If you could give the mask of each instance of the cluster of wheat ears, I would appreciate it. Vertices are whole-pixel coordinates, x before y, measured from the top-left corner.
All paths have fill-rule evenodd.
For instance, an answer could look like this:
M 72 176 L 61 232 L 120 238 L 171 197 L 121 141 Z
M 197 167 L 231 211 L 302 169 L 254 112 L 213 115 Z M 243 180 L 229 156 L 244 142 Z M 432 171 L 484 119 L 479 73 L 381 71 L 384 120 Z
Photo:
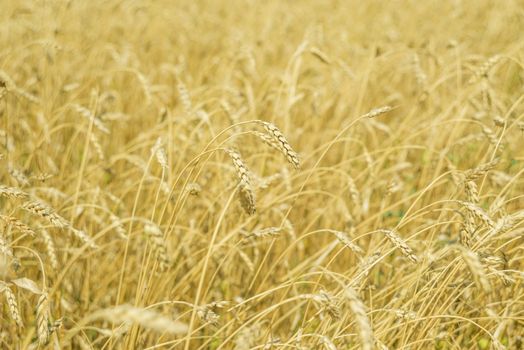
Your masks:
M 393 1 L 109 0 L 2 0 L 0 8 L 0 349 L 180 349 L 184 350 L 317 349 L 522 349 L 524 340 L 524 6 L 520 0 Z

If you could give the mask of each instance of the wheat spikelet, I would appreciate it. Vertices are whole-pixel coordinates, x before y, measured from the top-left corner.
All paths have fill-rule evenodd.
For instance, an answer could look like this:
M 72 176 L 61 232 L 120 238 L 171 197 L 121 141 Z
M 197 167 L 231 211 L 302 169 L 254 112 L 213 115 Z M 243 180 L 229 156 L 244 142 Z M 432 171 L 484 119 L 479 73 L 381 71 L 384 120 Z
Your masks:
M 465 219 L 465 220 L 460 229 L 459 234 L 459 239 L 461 244 L 466 247 L 471 247 L 473 244 L 473 237 L 475 230 L 475 225 L 474 220 L 471 214 L 467 213 Z
M 396 181 L 395 180 L 391 180 L 388 184 L 386 188 L 386 194 L 385 192 L 386 197 L 391 195 L 399 191 L 402 187 L 402 185 Z
M 167 252 L 167 245 L 164 239 L 163 234 L 159 227 L 151 222 L 149 222 L 144 225 L 144 231 L 150 242 L 153 250 L 156 255 L 159 265 L 159 269 L 161 272 L 166 271 L 170 264 Z
M 187 186 L 187 191 L 190 195 L 194 196 L 198 196 L 201 192 L 202 190 L 201 186 L 197 183 L 189 183 Z
M 234 350 L 250 350 L 256 343 L 257 339 L 260 335 L 260 326 L 257 324 L 250 326 L 243 326 L 237 336 L 235 340 L 235 345 Z
M 6 298 L 8 307 L 12 318 L 15 322 L 19 328 L 24 328 L 24 325 L 22 319 L 21 319 L 18 305 L 17 300 L 15 295 L 7 283 L 0 281 L 0 288 L 3 289 L 4 294 Z
M 324 346 L 326 350 L 337 350 L 337 348 L 333 342 L 328 338 L 330 337 L 325 336 L 321 336 L 321 342 Z
M 151 104 L 152 98 L 151 85 L 149 81 L 144 75 L 139 72 L 136 72 L 136 75 L 143 89 L 146 100 L 146 105 L 147 105 Z
M 491 292 L 491 286 L 486 276 L 484 267 L 477 254 L 469 249 L 461 246 L 460 250 L 462 254 L 461 254 L 466 264 L 474 277 L 477 284 L 479 286 L 486 292 Z
M 359 329 L 359 333 L 361 340 L 361 345 L 363 350 L 373 350 L 374 339 L 373 332 L 370 321 L 366 313 L 366 309 L 364 305 L 357 295 L 354 289 L 350 287 L 346 287 L 344 291 L 344 296 L 348 301 L 350 309 L 354 315 L 357 324 Z
M 316 47 L 312 47 L 309 51 L 311 54 L 317 58 L 322 62 L 329 65 L 330 63 L 331 65 L 331 61 L 326 54 Z
M 498 127 L 504 127 L 506 124 L 506 120 L 499 115 L 495 116 L 494 115 L 493 120 L 494 124 Z
M 361 204 L 360 192 L 359 191 L 353 178 L 349 176 L 348 175 L 348 180 L 347 180 L 349 192 L 352 200 L 355 205 L 360 206 Z
M 263 126 L 268 133 L 274 140 L 274 141 L 278 146 L 279 149 L 284 155 L 290 164 L 292 164 L 296 169 L 300 168 L 300 163 L 298 155 L 293 149 L 279 129 L 273 124 L 268 122 L 262 122 Z
M 110 134 L 110 131 L 105 124 L 88 109 L 82 106 L 77 104 L 73 104 L 72 106 L 81 116 L 90 121 L 92 121 L 93 125 L 100 131 L 106 134 Z
M 358 269 L 360 273 L 358 275 L 352 282 L 352 286 L 356 288 L 356 286 L 358 286 L 362 279 L 368 276 L 372 268 L 381 256 L 380 252 L 376 252 L 370 256 L 363 258 L 359 264 Z
M 405 256 L 414 263 L 417 263 L 419 260 L 417 256 L 415 255 L 413 251 L 407 244 L 395 231 L 386 229 L 383 229 L 379 231 L 383 233 L 386 235 L 386 236 L 402 253 Z
M 269 228 L 259 229 L 254 231 L 248 234 L 244 234 L 246 238 L 258 238 L 273 237 L 277 235 L 281 232 L 281 228 L 279 227 L 267 227 Z
M 417 84 L 422 90 L 425 90 L 427 85 L 427 76 L 422 69 L 419 58 L 418 54 L 414 54 L 412 60 L 413 68 Z
M 6 224 L 11 226 L 15 228 L 19 231 L 25 234 L 27 234 L 33 237 L 35 236 L 35 232 L 27 225 L 15 217 L 11 216 L 8 216 L 0 215 L 0 219 L 4 221 Z
M 393 108 L 390 106 L 383 106 L 372 110 L 362 116 L 362 117 L 369 118 L 374 118 L 378 116 L 388 112 L 392 110 Z
M 59 215 L 48 205 L 38 200 L 26 202 L 22 205 L 22 208 L 49 221 L 53 225 L 56 227 L 63 228 L 69 227 L 71 225 L 64 218 Z
M 321 315 L 327 313 L 331 318 L 336 319 L 340 318 L 340 314 L 341 312 L 338 299 L 330 293 L 322 289 L 319 293 L 315 294 L 303 294 L 298 297 L 304 299 L 313 300 L 315 305 L 320 311 Z
M 112 226 L 114 226 L 116 232 L 119 237 L 123 239 L 128 239 L 127 232 L 122 223 L 121 222 L 120 218 L 115 215 L 111 213 L 110 214 L 109 216 Z
M 243 261 L 245 265 L 249 270 L 251 273 L 255 272 L 255 266 L 253 262 L 249 256 L 243 251 L 239 249 L 238 252 L 239 256 Z
M 93 249 L 97 249 L 98 247 L 91 237 L 84 231 L 71 227 L 70 228 L 72 234 L 89 247 Z
M 14 255 L 12 249 L 9 244 L 5 239 L 4 237 L 0 236 L 0 253 L 1 253 L 9 257 L 14 258 Z
M 37 332 L 38 336 L 39 344 L 43 346 L 49 342 L 50 335 L 49 324 L 49 313 L 50 315 L 48 296 L 46 291 L 44 290 L 39 298 L 36 309 Z
M 502 143 L 499 144 L 499 139 L 494 131 L 489 128 L 485 126 L 484 126 L 482 130 L 483 134 L 487 137 L 489 141 L 492 145 L 496 146 L 498 145 L 500 149 L 503 149 L 504 148 Z
M 20 186 L 27 186 L 30 184 L 29 180 L 25 174 L 23 172 L 9 164 L 8 168 L 8 172 L 17 182 Z
M 472 203 L 463 201 L 458 201 L 471 215 L 485 224 L 489 227 L 494 229 L 495 224 L 491 218 L 489 216 L 483 209 Z
M 475 70 L 474 74 L 477 79 L 486 78 L 488 78 L 488 74 L 491 69 L 504 57 L 500 55 L 494 55 L 487 60 L 476 70 Z
M 492 216 L 497 214 L 498 213 L 505 214 L 505 210 L 506 200 L 505 196 L 497 196 L 490 206 L 488 210 L 488 215 Z
M 208 323 L 214 326 L 218 326 L 218 323 L 219 317 L 213 310 L 216 306 L 213 304 L 205 304 L 207 305 L 198 306 L 197 309 L 197 314 L 200 319 L 206 323 Z
M 236 169 L 239 180 L 239 188 L 240 202 L 242 207 L 248 215 L 253 215 L 256 211 L 255 196 L 251 186 L 250 181 L 248 174 L 248 169 L 237 151 L 231 149 L 227 149 L 226 152 L 231 159 Z
M 337 231 L 333 231 L 333 232 L 339 241 L 348 248 L 352 251 L 359 254 L 364 254 L 364 252 L 359 246 L 352 242 L 345 232 Z
M 158 138 L 154 146 L 152 147 L 151 152 L 155 157 L 157 161 L 164 171 L 167 171 L 168 169 L 167 157 L 164 149 L 162 145 L 162 139 Z
M 477 179 L 484 175 L 498 164 L 500 160 L 497 158 L 487 163 L 482 164 L 479 166 L 473 169 L 468 170 L 464 173 L 466 182 L 467 181 L 472 181 Z
M 14 187 L 0 186 L 0 195 L 9 198 L 17 198 L 17 199 L 21 198 L 25 198 L 29 195 L 27 193 L 19 189 Z
M 102 146 L 101 145 L 98 138 L 95 133 L 91 133 L 90 136 L 90 141 L 94 148 L 97 155 L 100 160 L 105 160 L 105 157 Z
M 476 183 L 472 181 L 467 181 L 465 184 L 465 191 L 467 196 L 467 200 L 472 203 L 474 204 L 478 204 L 480 202 L 478 190 Z
M 397 318 L 397 319 L 406 320 L 413 320 L 417 318 L 417 316 L 416 312 L 412 311 L 405 310 L 399 309 L 395 309 L 397 310 L 392 310 L 395 314 Z
M 184 108 L 185 111 L 189 116 L 192 112 L 192 104 L 190 96 L 186 86 L 185 85 L 181 80 L 178 80 L 177 87 L 180 99 Z
M 104 319 L 111 322 L 118 323 L 135 323 L 145 328 L 160 332 L 165 332 L 176 335 L 181 335 L 186 333 L 188 329 L 187 325 L 177 321 L 172 320 L 156 312 L 149 309 L 146 309 L 124 304 L 112 308 L 99 310 L 92 314 L 87 318 L 92 320 L 99 319 Z
M 276 150 L 282 153 L 286 152 L 281 148 L 280 142 L 279 144 L 273 137 L 272 137 L 265 133 L 257 131 L 253 131 L 253 134 L 257 136 L 259 138 L 265 143 Z
M 41 233 L 43 237 L 46 248 L 47 254 L 49 258 L 50 263 L 53 270 L 58 271 L 59 264 L 58 263 L 58 258 L 57 258 L 55 246 L 51 236 L 47 230 L 43 228 L 42 227 L 41 232 Z

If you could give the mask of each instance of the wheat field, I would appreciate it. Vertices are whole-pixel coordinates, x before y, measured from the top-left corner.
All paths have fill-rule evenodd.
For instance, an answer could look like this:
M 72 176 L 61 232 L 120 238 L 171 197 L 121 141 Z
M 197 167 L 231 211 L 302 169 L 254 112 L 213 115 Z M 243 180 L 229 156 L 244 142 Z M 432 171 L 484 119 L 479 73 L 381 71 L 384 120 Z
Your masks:
M 179 349 L 183 350 L 314 349 L 522 349 L 524 338 L 524 4 L 519 0 L 392 1 L 322 0 L 127 0 L 0 0 L 0 349 Z

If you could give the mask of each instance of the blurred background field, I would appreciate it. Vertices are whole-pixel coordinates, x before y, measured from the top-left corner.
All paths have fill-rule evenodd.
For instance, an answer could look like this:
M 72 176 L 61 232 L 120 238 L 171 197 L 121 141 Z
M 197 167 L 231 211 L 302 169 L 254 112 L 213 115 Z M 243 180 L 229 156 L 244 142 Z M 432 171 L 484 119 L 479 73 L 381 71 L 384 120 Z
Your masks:
M 137 1 L 0 1 L 0 348 L 18 349 L 521 349 L 524 334 L 523 245 L 524 221 L 524 141 L 524 4 L 520 1 L 275 1 Z

